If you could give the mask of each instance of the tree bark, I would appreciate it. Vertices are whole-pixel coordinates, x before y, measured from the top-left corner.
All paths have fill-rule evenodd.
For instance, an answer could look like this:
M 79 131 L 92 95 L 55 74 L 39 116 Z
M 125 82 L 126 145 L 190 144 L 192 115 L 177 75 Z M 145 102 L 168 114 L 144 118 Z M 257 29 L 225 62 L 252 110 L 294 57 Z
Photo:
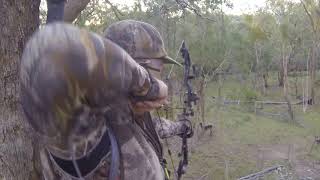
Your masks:
M 64 21 L 68 22 L 72 22 L 78 17 L 82 10 L 84 10 L 89 2 L 91 1 L 89 0 L 68 0 L 65 6 L 64 19 Z
M 17 180 L 34 179 L 38 179 L 36 168 L 35 158 L 31 138 L 29 127 L 22 117 L 19 106 L 19 61 L 25 44 L 27 40 L 39 25 L 39 10 L 40 0 L 2 0 L 0 4 L 0 10 L 1 14 L 0 19 L 0 87 L 0 158 L 0 179 L 13 179 Z

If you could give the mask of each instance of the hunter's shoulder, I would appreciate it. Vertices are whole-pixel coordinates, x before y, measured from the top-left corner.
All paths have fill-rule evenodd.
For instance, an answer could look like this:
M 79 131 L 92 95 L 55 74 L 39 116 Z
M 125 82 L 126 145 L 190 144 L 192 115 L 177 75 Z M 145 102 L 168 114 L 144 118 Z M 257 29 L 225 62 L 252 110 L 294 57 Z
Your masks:
M 100 48 L 103 49 L 106 45 L 106 48 L 112 48 L 112 51 L 108 52 L 118 53 L 116 52 L 122 53 L 125 51 L 117 45 L 111 41 L 94 32 L 89 31 L 86 29 L 77 27 L 71 24 L 60 22 L 56 22 L 44 26 L 39 28 L 30 38 L 27 43 L 26 48 L 38 48 L 43 50 L 45 49 L 49 52 L 59 50 L 64 50 L 70 52 L 73 50 L 79 50 L 80 45 L 82 49 L 91 50 L 96 50 Z

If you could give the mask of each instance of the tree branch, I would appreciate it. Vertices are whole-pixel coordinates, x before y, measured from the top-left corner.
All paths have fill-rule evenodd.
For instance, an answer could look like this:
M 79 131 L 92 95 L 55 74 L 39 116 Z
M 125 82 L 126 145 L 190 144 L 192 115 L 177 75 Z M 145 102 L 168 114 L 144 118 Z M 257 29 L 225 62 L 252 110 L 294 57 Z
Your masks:
M 316 33 L 316 31 L 314 21 L 310 13 L 307 8 L 305 2 L 304 4 L 304 0 L 300 0 L 301 4 L 302 4 L 304 9 L 308 16 L 310 20 L 311 25 L 314 33 Z
M 112 4 L 109 0 L 105 0 L 107 4 L 109 4 L 110 5 L 112 10 L 114 13 L 116 17 L 119 21 L 123 19 L 119 17 L 121 16 L 124 16 L 122 12 L 118 9 L 117 8 L 117 7 Z
M 65 6 L 64 11 L 64 21 L 68 22 L 72 22 L 78 17 L 82 10 L 84 10 L 89 2 L 91 1 L 89 0 L 68 0 Z
M 210 21 L 216 22 L 215 21 L 215 20 L 208 17 L 204 17 L 199 11 L 200 10 L 198 10 L 194 7 L 189 4 L 186 0 L 176 0 L 177 4 L 181 6 L 183 9 L 187 9 L 191 11 L 201 18 L 206 19 Z

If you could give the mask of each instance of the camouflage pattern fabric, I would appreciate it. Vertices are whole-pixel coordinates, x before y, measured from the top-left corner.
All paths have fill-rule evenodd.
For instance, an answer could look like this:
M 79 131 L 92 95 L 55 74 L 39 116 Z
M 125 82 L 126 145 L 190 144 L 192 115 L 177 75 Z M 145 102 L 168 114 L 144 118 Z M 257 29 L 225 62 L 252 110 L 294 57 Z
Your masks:
M 188 122 L 184 121 L 178 121 L 174 122 L 166 119 L 164 118 L 153 118 L 153 122 L 155 125 L 156 131 L 157 131 L 160 138 L 165 139 L 163 138 L 168 138 L 179 135 L 182 135 L 189 126 L 190 128 L 190 124 Z
M 160 34 L 155 27 L 149 24 L 140 21 L 132 20 L 123 20 L 110 25 L 104 32 L 104 37 L 114 42 L 127 51 L 130 56 L 138 63 L 144 64 L 150 60 L 160 60 L 164 63 L 176 64 L 182 67 L 182 65 L 168 56 L 165 50 L 164 44 L 162 38 Z M 152 145 L 157 154 L 161 164 L 162 163 L 163 157 L 162 146 L 159 138 L 167 138 L 178 135 L 182 135 L 186 130 L 190 129 L 190 124 L 186 121 L 179 121 L 175 122 L 161 118 L 152 118 L 149 112 L 140 117 L 135 117 L 135 121 L 141 122 L 140 124 L 144 132 L 146 138 Z M 151 66 L 147 64 L 145 66 L 149 71 Z M 148 122 L 151 121 L 152 125 Z
M 151 82 L 148 74 L 145 69 L 139 65 L 124 51 L 115 44 L 108 40 L 102 38 L 95 34 L 84 31 L 65 24 L 54 24 L 46 27 L 37 32 L 28 43 L 24 51 L 21 63 L 21 97 L 24 110 L 30 122 L 36 130 L 51 137 L 58 136 L 65 136 L 69 135 L 73 127 L 81 118 L 73 118 L 79 115 L 89 115 L 94 109 L 98 111 L 113 108 L 119 105 L 128 103 L 128 95 L 143 96 L 151 89 Z M 99 123 L 91 123 L 99 125 L 101 127 Z
M 133 96 L 145 97 L 146 100 L 154 98 L 158 94 L 150 94 L 155 85 L 151 81 L 146 70 L 138 64 L 121 48 L 112 42 L 97 35 L 64 23 L 53 23 L 37 31 L 27 43 L 21 61 L 21 103 L 26 118 L 39 137 L 39 142 L 43 148 L 40 151 L 43 179 L 50 180 L 72 180 L 78 178 L 73 178 L 62 170 L 52 159 L 50 153 L 61 158 L 68 160 L 85 157 L 101 141 L 101 137 L 106 130 L 105 122 L 109 121 L 116 135 L 121 152 L 123 175 L 124 180 L 134 179 L 145 180 L 164 180 L 164 175 L 156 148 L 146 137 L 144 131 L 144 126 L 136 122 L 130 107 L 129 98 Z M 86 180 L 107 180 L 110 157 L 106 155 L 95 170 L 83 178 Z M 148 97 L 143 96 L 148 93 Z M 163 130 L 169 132 L 171 130 Z
M 44 179 L 73 179 L 65 173 L 51 161 L 48 152 L 65 159 L 80 158 L 86 155 L 99 141 L 105 130 L 105 120 L 109 121 L 116 135 L 121 150 L 124 179 L 163 180 L 164 176 L 158 157 L 141 132 L 140 126 L 133 120 L 129 102 L 129 96 L 144 96 L 153 86 L 146 70 L 139 65 L 122 49 L 114 43 L 99 36 L 63 23 L 55 23 L 42 28 L 33 35 L 27 44 L 21 60 L 21 102 L 26 118 L 39 136 L 39 143 L 43 144 L 43 148 L 40 153 Z M 106 170 L 103 166 L 108 164 L 107 159 L 102 161 L 98 168 L 93 173 L 88 175 L 85 179 L 106 179 Z
M 162 38 L 160 34 L 155 27 L 147 23 L 139 21 L 133 20 L 123 20 L 110 25 L 104 32 L 104 37 L 114 42 L 127 51 L 130 56 L 137 62 L 140 63 L 146 60 L 150 60 L 159 59 L 163 61 L 163 63 L 170 63 L 174 64 L 181 65 L 181 64 L 169 57 L 166 52 Z M 161 138 L 166 138 L 182 134 L 186 128 L 190 124 L 185 121 L 181 121 L 175 122 L 161 118 L 154 118 L 153 123 Z
M 130 20 L 123 20 L 110 25 L 103 34 L 105 38 L 109 39 L 117 44 L 129 53 L 132 58 L 139 62 L 143 61 L 147 59 L 160 59 L 165 63 L 176 64 L 182 66 L 180 63 L 169 57 L 165 49 L 164 44 L 159 32 L 157 31 L 155 27 L 149 24 L 140 21 Z

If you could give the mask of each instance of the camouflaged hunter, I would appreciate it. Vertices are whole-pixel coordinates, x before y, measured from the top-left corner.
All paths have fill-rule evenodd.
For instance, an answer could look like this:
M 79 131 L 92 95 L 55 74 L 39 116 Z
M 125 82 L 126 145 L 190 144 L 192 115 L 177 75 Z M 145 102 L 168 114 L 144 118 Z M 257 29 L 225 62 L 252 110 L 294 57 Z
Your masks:
M 181 66 L 182 65 L 167 55 L 161 35 L 154 26 L 144 22 L 133 20 L 122 20 L 111 25 L 104 31 L 104 36 L 117 44 L 127 51 L 132 58 L 137 62 L 147 69 L 151 76 L 160 79 L 164 64 L 175 64 Z M 141 128 L 147 132 L 151 132 L 147 138 L 153 145 L 157 153 L 159 159 L 164 169 L 166 170 L 165 160 L 163 157 L 162 147 L 158 135 L 162 138 L 165 138 L 177 135 L 181 136 L 185 133 L 191 133 L 191 126 L 190 121 L 184 119 L 174 122 L 159 117 L 153 119 L 148 111 L 142 116 L 135 116 L 136 122 L 143 122 L 143 124 L 151 124 L 151 126 L 142 125 Z
M 148 72 L 131 58 L 124 50 L 114 43 L 100 36 L 64 23 L 53 23 L 37 31 L 28 42 L 24 50 L 21 62 L 21 71 L 20 75 L 21 87 L 21 103 L 26 118 L 37 134 L 41 145 L 40 156 L 43 179 L 52 180 L 60 179 L 67 180 L 79 179 L 92 180 L 105 180 L 110 178 L 110 172 L 117 171 L 118 179 L 161 180 L 165 179 L 157 151 L 162 149 L 156 146 L 161 145 L 156 138 L 158 133 L 146 131 L 142 126 L 155 126 L 149 122 L 137 121 L 133 114 L 129 101 L 134 97 L 146 100 L 152 100 L 158 96 L 158 84 L 153 81 Z M 120 169 L 110 169 L 113 159 L 112 140 L 110 130 L 112 130 L 120 150 Z M 174 128 L 170 123 L 162 123 L 160 135 L 164 137 L 179 134 L 178 127 Z

